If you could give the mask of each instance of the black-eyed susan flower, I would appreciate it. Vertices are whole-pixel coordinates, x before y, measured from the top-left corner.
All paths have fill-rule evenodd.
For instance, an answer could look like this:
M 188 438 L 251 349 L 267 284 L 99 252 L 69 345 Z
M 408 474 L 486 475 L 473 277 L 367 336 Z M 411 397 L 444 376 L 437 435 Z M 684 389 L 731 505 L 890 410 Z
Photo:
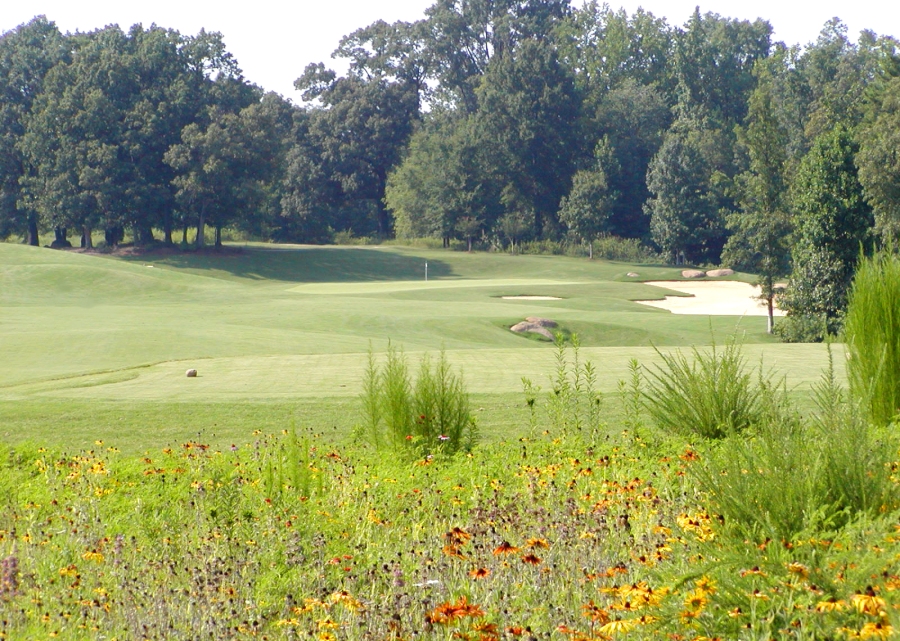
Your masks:
M 865 594 L 855 594 L 851 596 L 851 601 L 858 612 L 864 613 L 874 616 L 878 616 L 884 611 L 885 605 L 885 600 L 877 596 L 870 585 L 866 590 Z

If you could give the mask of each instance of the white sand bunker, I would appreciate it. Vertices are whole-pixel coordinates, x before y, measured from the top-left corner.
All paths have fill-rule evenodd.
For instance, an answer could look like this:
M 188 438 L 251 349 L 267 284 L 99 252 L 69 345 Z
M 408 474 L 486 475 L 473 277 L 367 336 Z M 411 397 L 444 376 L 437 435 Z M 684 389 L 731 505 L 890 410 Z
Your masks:
M 667 310 L 675 314 L 757 316 L 767 316 L 767 305 L 755 298 L 761 290 L 747 283 L 732 281 L 715 282 L 707 281 L 694 282 L 672 281 L 652 281 L 644 284 L 663 288 L 689 294 L 689 296 L 668 296 L 663 300 L 634 301 L 642 304 Z M 775 307 L 774 316 L 784 316 L 785 313 Z
M 515 295 L 513 296 L 502 296 L 501 298 L 505 300 L 520 300 L 539 301 L 562 300 L 562 298 L 558 297 L 551 296 L 533 295 Z

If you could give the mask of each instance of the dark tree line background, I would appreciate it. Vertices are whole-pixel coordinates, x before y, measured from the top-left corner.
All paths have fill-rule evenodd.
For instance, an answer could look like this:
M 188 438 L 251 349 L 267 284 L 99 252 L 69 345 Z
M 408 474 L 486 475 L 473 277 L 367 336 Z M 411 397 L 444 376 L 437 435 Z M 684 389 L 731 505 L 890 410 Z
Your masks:
M 278 241 L 330 242 L 338 232 L 377 237 L 426 237 L 489 241 L 496 246 L 543 239 L 591 243 L 602 235 L 638 239 L 674 262 L 728 265 L 760 274 L 764 294 L 771 297 L 776 279 L 793 272 L 792 288 L 784 303 L 793 314 L 838 321 L 860 248 L 895 239 L 900 231 L 900 67 L 897 39 L 864 30 L 854 42 L 838 18 L 825 24 L 817 41 L 801 48 L 773 41 L 770 23 L 741 21 L 698 10 L 680 27 L 640 10 L 631 15 L 590 1 L 577 10 L 564 0 L 436 0 L 419 22 L 375 23 L 344 36 L 333 54 L 350 65 L 343 77 L 321 64 L 309 64 L 296 82 L 306 103 L 298 107 L 247 82 L 218 32 L 188 36 L 156 26 L 64 34 L 43 16 L 0 36 L 0 238 L 15 236 L 36 245 L 40 234 L 53 233 L 54 246 L 91 245 L 94 232 L 104 231 L 107 246 L 121 242 L 127 228 L 136 245 L 194 239 L 201 246 L 210 227 L 219 243 L 223 227 Z

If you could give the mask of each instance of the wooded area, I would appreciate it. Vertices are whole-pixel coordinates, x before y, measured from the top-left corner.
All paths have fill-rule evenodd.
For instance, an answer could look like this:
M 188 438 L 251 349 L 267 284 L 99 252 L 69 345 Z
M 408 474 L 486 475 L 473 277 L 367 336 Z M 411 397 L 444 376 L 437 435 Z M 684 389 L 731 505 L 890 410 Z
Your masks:
M 342 38 L 334 55 L 350 63 L 343 77 L 321 64 L 308 64 L 296 83 L 307 103 L 297 106 L 248 82 L 217 32 L 188 36 L 153 25 L 64 35 L 44 16 L 0 36 L 0 238 L 16 236 L 37 245 L 39 233 L 55 233 L 54 246 L 67 246 L 69 236 L 90 248 L 93 230 L 104 230 L 108 246 L 118 243 L 128 227 L 136 244 L 186 242 L 191 227 L 202 245 L 204 227 L 237 229 L 260 238 L 299 242 L 330 242 L 339 231 L 359 236 L 456 238 L 500 247 L 528 240 L 565 238 L 588 244 L 602 235 L 639 239 L 674 262 L 727 265 L 760 274 L 764 294 L 771 296 L 776 279 L 794 271 L 787 309 L 838 318 L 861 247 L 896 237 L 900 224 L 900 62 L 897 39 L 864 30 L 854 42 L 838 18 L 825 24 L 817 41 L 804 48 L 773 41 L 770 23 L 741 21 L 698 11 L 681 27 L 640 10 L 632 15 L 592 2 L 573 10 L 567 0 L 436 0 L 420 22 L 374 23 Z

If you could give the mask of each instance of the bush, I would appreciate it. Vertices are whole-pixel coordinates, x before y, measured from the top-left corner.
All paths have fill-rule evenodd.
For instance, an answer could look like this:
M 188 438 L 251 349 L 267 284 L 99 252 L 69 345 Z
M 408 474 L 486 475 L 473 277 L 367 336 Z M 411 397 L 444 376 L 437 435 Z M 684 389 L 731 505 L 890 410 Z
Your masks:
M 896 419 L 900 406 L 900 259 L 895 255 L 880 253 L 873 257 L 862 261 L 853 282 L 844 327 L 845 342 L 850 356 L 848 371 L 851 393 L 860 404 L 867 419 L 882 427 Z
M 775 324 L 774 332 L 784 343 L 815 343 L 822 342 L 825 336 L 825 318 L 820 316 L 802 315 L 798 316 L 787 316 L 781 319 Z
M 362 399 L 365 422 L 362 428 L 363 436 L 378 448 L 389 447 L 396 451 L 423 456 L 438 454 L 451 455 L 462 450 L 471 450 L 477 439 L 477 431 L 462 377 L 452 371 L 443 349 L 437 362 L 433 365 L 429 355 L 423 356 L 417 378 L 414 383 L 411 378 L 405 356 L 393 346 L 389 344 L 385 364 L 379 368 L 371 351 L 364 377 Z
M 813 391 L 817 411 L 806 424 L 792 411 L 765 412 L 750 436 L 733 435 L 710 448 L 703 463 L 690 469 L 711 498 L 715 510 L 740 533 L 757 539 L 790 540 L 800 534 L 844 527 L 860 514 L 875 516 L 896 509 L 900 504 L 900 488 L 891 477 L 899 440 L 891 433 L 862 421 L 846 399 L 835 377 L 829 351 L 829 368 Z
M 692 348 L 693 358 L 689 358 L 679 351 L 669 354 L 656 350 L 664 365 L 646 370 L 648 388 L 643 397 L 645 407 L 658 426 L 664 430 L 707 438 L 721 438 L 729 434 L 742 431 L 759 419 L 763 410 L 764 392 L 776 392 L 774 388 L 760 378 L 756 383 L 746 368 L 737 339 L 732 339 L 721 351 L 714 344 L 708 352 Z

